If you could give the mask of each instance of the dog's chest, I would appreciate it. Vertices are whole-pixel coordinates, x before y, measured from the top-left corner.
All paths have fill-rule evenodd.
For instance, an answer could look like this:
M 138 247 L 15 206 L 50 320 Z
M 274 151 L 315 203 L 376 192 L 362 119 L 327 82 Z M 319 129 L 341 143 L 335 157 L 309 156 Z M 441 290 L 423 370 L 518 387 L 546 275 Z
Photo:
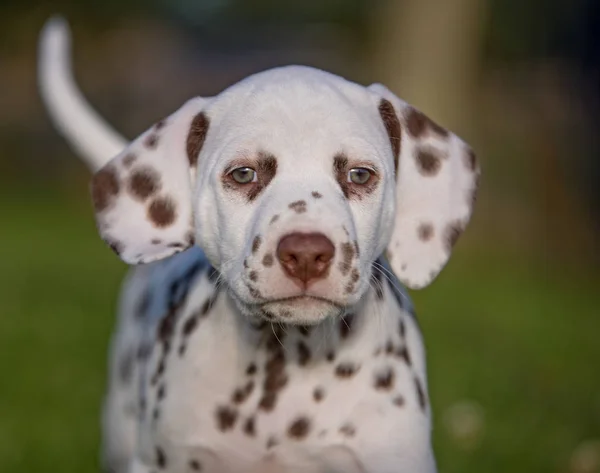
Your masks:
M 360 311 L 315 327 L 288 327 L 268 324 L 252 325 L 238 315 L 224 290 L 219 293 L 207 278 L 200 278 L 189 287 L 185 298 L 161 318 L 156 328 L 145 335 L 156 342 L 140 373 L 141 427 L 141 452 L 146 461 L 174 471 L 193 470 L 196 464 L 214 463 L 234 469 L 258 462 L 270 455 L 276 455 L 291 464 L 308 461 L 328 446 L 344 444 L 359 449 L 368 444 L 377 446 L 382 454 L 389 448 L 398 449 L 406 430 L 403 426 L 429 423 L 423 354 L 418 330 L 411 316 L 401 309 L 390 294 L 370 294 Z

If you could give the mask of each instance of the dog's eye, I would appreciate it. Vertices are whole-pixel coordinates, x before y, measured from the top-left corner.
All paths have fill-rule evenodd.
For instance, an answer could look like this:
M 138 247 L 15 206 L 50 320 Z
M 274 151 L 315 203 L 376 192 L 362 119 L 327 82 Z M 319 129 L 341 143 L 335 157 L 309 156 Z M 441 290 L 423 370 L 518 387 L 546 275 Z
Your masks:
M 246 184 L 258 181 L 257 180 L 257 175 L 256 171 L 251 168 L 247 167 L 243 167 L 235 169 L 230 173 L 232 177 L 238 184 Z
M 371 177 L 371 170 L 364 168 L 352 168 L 348 173 L 348 182 L 351 182 L 355 184 L 362 185 L 367 183 Z

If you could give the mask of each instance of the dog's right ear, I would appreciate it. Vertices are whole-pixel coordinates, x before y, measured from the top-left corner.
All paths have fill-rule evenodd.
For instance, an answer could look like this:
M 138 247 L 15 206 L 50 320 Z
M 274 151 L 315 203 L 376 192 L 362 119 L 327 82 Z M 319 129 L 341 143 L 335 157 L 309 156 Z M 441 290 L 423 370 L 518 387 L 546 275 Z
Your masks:
M 91 191 L 99 231 L 102 238 L 125 262 L 131 264 L 146 263 L 167 257 L 194 245 L 194 232 L 192 202 L 192 192 L 199 155 L 209 129 L 209 116 L 203 111 L 209 99 L 195 98 L 185 103 L 180 109 L 145 132 L 95 174 L 92 180 Z

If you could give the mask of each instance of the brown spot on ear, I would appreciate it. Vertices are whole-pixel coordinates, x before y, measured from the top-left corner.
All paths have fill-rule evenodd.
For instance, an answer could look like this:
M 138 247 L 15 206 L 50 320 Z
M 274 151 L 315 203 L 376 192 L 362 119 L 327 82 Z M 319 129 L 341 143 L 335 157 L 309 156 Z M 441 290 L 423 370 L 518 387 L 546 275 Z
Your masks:
M 297 419 L 289 426 L 288 431 L 288 436 L 293 439 L 299 440 L 306 437 L 310 431 L 310 420 L 306 417 L 302 416 Z
M 129 191 L 133 197 L 139 200 L 144 201 L 152 195 L 159 191 L 161 186 L 160 177 L 157 171 L 150 167 L 144 166 L 133 171 L 129 179 Z
M 349 378 L 353 376 L 359 369 L 357 366 L 349 362 L 344 362 L 346 363 L 341 363 L 336 367 L 335 371 L 335 375 L 340 378 Z
M 293 210 L 297 213 L 302 213 L 306 212 L 306 202 L 303 200 L 298 200 L 300 201 L 296 201 L 289 204 L 289 208 Z
M 248 193 L 248 201 L 252 201 L 257 198 L 269 184 L 276 174 L 277 170 L 277 160 L 274 155 L 261 151 L 259 154 L 257 164 L 257 173 L 258 181 L 253 185 L 247 187 L 250 189 Z
M 415 376 L 414 379 L 415 386 L 417 394 L 418 401 L 420 406 L 423 411 L 425 411 L 426 405 L 426 395 L 424 391 L 423 387 L 418 377 Z
M 434 231 L 433 225 L 430 223 L 421 223 L 418 228 L 417 231 L 418 236 L 420 240 L 424 242 L 429 241 L 433 237 Z
M 460 221 L 456 221 L 448 224 L 444 233 L 445 247 L 448 252 L 452 251 L 453 248 L 464 229 L 464 225 Z
M 238 413 L 236 409 L 226 406 L 222 406 L 217 409 L 216 414 L 216 418 L 219 429 L 223 432 L 233 429 L 237 419 Z
M 318 387 L 314 389 L 313 393 L 313 397 L 316 402 L 320 402 L 324 397 L 325 393 L 323 388 L 322 387 Z
M 397 175 L 401 141 L 401 126 L 393 105 L 387 99 L 381 99 L 379 106 L 379 111 L 390 140 L 394 159 L 394 167 L 395 175 Z
M 440 126 L 421 112 L 411 107 L 410 107 L 407 113 L 406 122 L 407 120 L 407 127 L 409 132 L 413 138 L 419 138 L 430 129 L 434 132 L 443 137 L 448 136 L 448 131 L 444 128 Z
M 319 192 L 315 191 L 314 192 L 313 190 L 312 195 L 315 199 L 319 199 L 323 197 L 322 196 Z
M 145 146 L 149 148 L 150 149 L 154 149 L 157 147 L 159 139 L 157 134 L 153 133 L 151 133 L 145 138 L 144 142 Z
M 474 151 L 472 148 L 468 148 L 464 155 L 464 163 L 467 168 L 468 169 L 473 172 L 475 172 L 477 168 L 477 159 Z
M 260 235 L 257 235 L 254 239 L 253 241 L 251 250 L 254 255 L 259 249 L 262 242 Z
M 93 177 L 91 187 L 92 201 L 96 212 L 101 212 L 107 208 L 111 203 L 112 199 L 117 196 L 120 190 L 120 185 L 116 170 L 111 164 L 98 171 Z
M 431 151 L 433 150 L 417 149 L 415 157 L 418 171 L 423 175 L 428 177 L 436 175 L 439 171 L 441 167 L 442 162 L 439 156 L 438 156 Z
M 395 378 L 393 370 L 390 368 L 386 368 L 384 371 L 376 375 L 375 382 L 375 390 L 383 390 L 388 391 L 393 388 Z
M 176 215 L 176 206 L 172 199 L 168 197 L 163 197 L 155 199 L 149 206 L 147 213 L 150 220 L 156 227 L 163 228 L 170 225 L 175 221 Z
M 199 154 L 205 141 L 209 126 L 209 120 L 204 112 L 199 112 L 193 119 L 191 123 L 187 138 L 186 149 L 189 163 L 191 167 L 196 167 Z
M 137 158 L 136 154 L 130 153 L 123 158 L 122 162 L 124 167 L 126 168 L 130 168 L 136 160 Z
M 273 255 L 269 253 L 265 255 L 262 261 L 263 265 L 266 267 L 270 267 L 273 265 L 274 259 Z

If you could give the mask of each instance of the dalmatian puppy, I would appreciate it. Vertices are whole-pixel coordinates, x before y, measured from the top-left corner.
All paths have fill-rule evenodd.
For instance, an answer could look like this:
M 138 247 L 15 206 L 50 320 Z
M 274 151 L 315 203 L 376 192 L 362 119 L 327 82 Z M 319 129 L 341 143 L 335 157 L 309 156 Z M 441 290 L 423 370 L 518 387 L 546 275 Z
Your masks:
M 366 87 L 321 70 L 299 66 L 280 67 L 252 75 L 211 98 L 194 97 L 129 143 L 103 122 L 83 99 L 70 76 L 68 31 L 64 22 L 55 18 L 46 25 L 41 38 L 40 88 L 54 122 L 95 171 L 90 189 L 100 236 L 121 259 L 133 266 L 124 283 L 110 355 L 110 375 L 103 417 L 103 456 L 106 470 L 115 473 L 270 472 L 387 473 L 437 471 L 430 439 L 431 421 L 423 341 L 405 285 L 416 290 L 429 284 L 441 270 L 470 218 L 476 195 L 479 170 L 472 148 L 379 84 Z

